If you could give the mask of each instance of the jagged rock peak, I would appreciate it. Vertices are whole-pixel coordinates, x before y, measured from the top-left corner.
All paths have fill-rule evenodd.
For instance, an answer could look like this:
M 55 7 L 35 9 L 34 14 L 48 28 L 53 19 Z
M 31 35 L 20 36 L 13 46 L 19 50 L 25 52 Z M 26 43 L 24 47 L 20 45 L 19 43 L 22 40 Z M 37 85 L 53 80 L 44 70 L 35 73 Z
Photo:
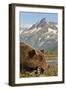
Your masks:
M 46 22 L 46 18 L 42 18 L 40 21 L 41 23 Z

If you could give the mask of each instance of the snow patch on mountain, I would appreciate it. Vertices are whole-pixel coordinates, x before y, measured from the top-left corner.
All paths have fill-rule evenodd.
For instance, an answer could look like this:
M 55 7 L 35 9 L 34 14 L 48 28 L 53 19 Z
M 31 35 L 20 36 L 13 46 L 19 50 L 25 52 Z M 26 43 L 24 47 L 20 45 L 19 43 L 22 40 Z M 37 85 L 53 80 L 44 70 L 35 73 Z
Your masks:
M 58 37 L 58 27 L 57 23 L 53 22 L 50 22 L 48 21 L 44 18 L 40 20 L 41 21 L 32 25 L 30 26 L 32 27 L 26 28 L 22 28 L 22 30 L 20 30 L 20 42 L 24 42 L 29 44 L 35 48 L 39 49 L 43 49 L 48 50 L 56 48 L 55 49 L 57 48 L 58 39 L 57 41 Z

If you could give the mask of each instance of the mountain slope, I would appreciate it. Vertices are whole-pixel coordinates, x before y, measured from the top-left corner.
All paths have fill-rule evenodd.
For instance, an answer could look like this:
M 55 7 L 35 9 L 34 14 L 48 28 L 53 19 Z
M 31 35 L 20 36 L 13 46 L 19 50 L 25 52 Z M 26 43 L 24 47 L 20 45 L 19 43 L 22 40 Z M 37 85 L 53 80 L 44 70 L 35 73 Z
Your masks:
M 33 24 L 30 28 L 26 29 L 22 29 L 22 32 L 20 34 L 20 42 L 25 42 L 29 44 L 34 48 L 44 50 L 50 51 L 51 50 L 55 50 L 56 51 L 57 50 L 57 46 L 58 40 L 57 41 L 58 36 L 58 32 L 57 23 L 53 22 L 49 22 L 45 19 L 47 18 L 44 18 L 40 20 L 40 22 Z

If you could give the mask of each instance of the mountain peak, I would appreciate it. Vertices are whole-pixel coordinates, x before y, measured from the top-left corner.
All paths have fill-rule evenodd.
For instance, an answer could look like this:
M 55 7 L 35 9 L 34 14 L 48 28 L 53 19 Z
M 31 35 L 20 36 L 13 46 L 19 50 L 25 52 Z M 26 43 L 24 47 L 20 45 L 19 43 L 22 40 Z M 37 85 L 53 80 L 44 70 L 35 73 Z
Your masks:
M 40 23 L 46 22 L 46 18 L 42 18 L 40 21 Z
M 55 49 L 56 51 L 58 40 L 57 41 L 58 35 L 58 30 L 57 23 L 48 21 L 46 18 L 42 18 L 39 22 L 34 23 L 30 28 L 25 30 L 24 28 L 23 32 L 20 33 L 20 42 L 24 42 L 29 44 L 33 47 L 37 49 L 46 50 L 48 51 L 53 50 Z
M 36 23 L 32 25 L 29 29 L 29 30 L 40 27 L 44 26 L 44 23 L 45 25 L 47 21 L 46 18 L 42 18 L 39 22 L 40 23 Z

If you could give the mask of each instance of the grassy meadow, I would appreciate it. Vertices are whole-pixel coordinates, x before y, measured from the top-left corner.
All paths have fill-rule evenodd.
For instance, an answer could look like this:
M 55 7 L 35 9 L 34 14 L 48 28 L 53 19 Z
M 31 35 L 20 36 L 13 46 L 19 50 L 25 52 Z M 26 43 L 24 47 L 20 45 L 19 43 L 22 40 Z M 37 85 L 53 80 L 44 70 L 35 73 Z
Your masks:
M 36 70 L 31 71 L 33 72 L 27 72 L 29 71 L 22 70 L 22 72 L 20 72 L 20 78 L 25 77 L 39 77 L 52 76 L 57 76 L 57 66 L 55 65 L 51 65 L 50 67 L 43 72 L 43 74 L 39 73 L 41 74 L 37 74 L 36 71 Z

